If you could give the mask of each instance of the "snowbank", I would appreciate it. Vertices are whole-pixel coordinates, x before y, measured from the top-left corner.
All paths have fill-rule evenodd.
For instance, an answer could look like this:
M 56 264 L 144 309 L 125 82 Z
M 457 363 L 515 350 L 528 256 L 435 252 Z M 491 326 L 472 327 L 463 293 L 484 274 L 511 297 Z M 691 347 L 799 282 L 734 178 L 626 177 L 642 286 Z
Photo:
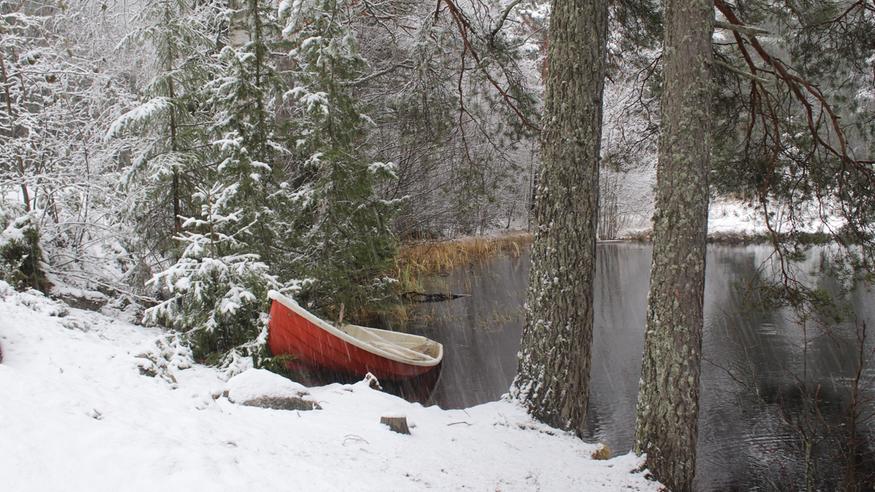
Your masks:
M 0 339 L 4 352 L 0 378 L 0 488 L 11 491 L 68 490 L 108 491 L 201 490 L 505 490 L 656 490 L 659 485 L 632 471 L 640 466 L 640 459 L 629 455 L 602 462 L 589 459 L 596 446 L 532 421 L 521 408 L 509 402 L 495 402 L 467 409 L 449 411 L 413 404 L 370 388 L 366 383 L 307 388 L 264 371 L 250 370 L 226 382 L 213 369 L 198 365 L 168 364 L 172 379 L 141 374 L 143 347 L 153 346 L 163 335 L 159 330 L 131 325 L 91 312 L 72 309 L 34 294 L 16 293 L 0 282 Z M 297 395 L 304 391 L 323 409 L 308 411 L 283 411 L 234 405 L 231 400 L 263 395 Z M 379 423 L 381 415 L 406 415 L 413 435 L 398 435 Z
M 262 369 L 250 369 L 231 378 L 225 386 L 225 395 L 231 402 L 243 402 L 262 397 L 297 397 L 307 394 L 307 389 L 302 385 L 278 375 Z
M 760 237 L 769 233 L 763 212 L 752 205 L 736 200 L 718 198 L 711 201 L 709 208 L 708 233 L 711 238 L 735 238 L 739 239 Z M 821 209 L 818 204 L 812 202 L 795 211 L 795 216 L 791 217 L 788 208 L 772 205 L 771 225 L 778 233 L 785 233 L 794 230 L 805 233 L 825 233 L 838 231 L 844 223 L 835 211 Z M 634 238 L 649 236 L 652 232 L 652 226 L 648 217 L 646 226 L 640 225 L 621 229 L 619 237 Z M 639 216 L 629 223 L 640 224 L 643 218 Z

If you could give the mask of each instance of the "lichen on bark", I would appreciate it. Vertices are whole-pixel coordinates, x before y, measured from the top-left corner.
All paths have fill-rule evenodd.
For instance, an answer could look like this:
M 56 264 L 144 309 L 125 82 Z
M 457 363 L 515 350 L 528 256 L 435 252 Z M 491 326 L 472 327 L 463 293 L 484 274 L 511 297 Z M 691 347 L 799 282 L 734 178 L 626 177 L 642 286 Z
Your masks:
M 535 417 L 549 424 L 581 434 L 584 430 L 589 380 L 593 316 L 592 308 L 598 193 L 598 177 L 608 15 L 607 4 L 604 0 L 555 0 L 552 6 L 549 36 L 548 69 L 542 136 L 542 160 L 535 200 L 535 227 L 530 279 L 526 307 L 526 322 L 523 332 L 518 373 L 512 391 Z
M 700 370 L 708 206 L 708 172 L 710 165 L 711 139 L 711 41 L 714 21 L 713 4 L 707 0 L 667 0 L 665 4 L 664 87 L 661 103 L 662 112 L 657 175 L 656 210 L 654 217 L 654 244 L 645 334 L 645 344 L 637 411 L 636 452 L 647 454 L 647 466 L 657 479 L 674 491 L 691 490 L 695 473 Z

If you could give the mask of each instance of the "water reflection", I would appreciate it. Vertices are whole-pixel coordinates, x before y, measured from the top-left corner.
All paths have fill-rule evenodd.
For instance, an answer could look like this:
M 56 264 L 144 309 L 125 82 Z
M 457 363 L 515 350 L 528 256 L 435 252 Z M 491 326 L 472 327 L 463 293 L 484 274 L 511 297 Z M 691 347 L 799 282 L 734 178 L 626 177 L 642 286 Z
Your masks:
M 755 284 L 762 281 L 763 266 L 769 264 L 769 247 L 709 247 L 705 300 L 705 326 L 697 488 L 705 490 L 747 489 L 753 487 L 791 489 L 804 485 L 806 439 L 812 443 L 810 464 L 821 488 L 833 488 L 844 472 L 839 465 L 846 441 L 842 426 L 849 411 L 849 388 L 856 366 L 856 336 L 848 321 L 825 333 L 813 319 L 801 324 L 792 311 L 757 309 Z M 497 399 L 506 392 L 516 370 L 529 259 L 526 253 L 519 257 L 497 257 L 485 265 L 466 267 L 429 281 L 428 290 L 472 293 L 472 297 L 419 306 L 411 328 L 446 344 L 442 376 L 432 398 L 444 408 L 459 408 Z M 590 405 L 588 419 L 593 438 L 607 443 L 615 452 L 627 452 L 633 443 L 635 405 L 640 368 L 651 250 L 649 245 L 622 243 L 599 244 L 595 293 L 595 322 Z M 875 305 L 871 291 L 860 289 L 848 300 L 857 321 L 875 325 Z M 816 273 L 828 264 L 822 251 L 798 266 L 803 275 L 828 291 L 836 291 L 830 277 Z M 875 371 L 868 367 L 864 394 L 871 414 Z M 871 419 L 858 425 L 859 433 L 871 443 L 875 435 Z M 872 354 L 875 333 L 869 335 L 866 350 Z
M 471 297 L 463 298 L 448 302 L 419 305 L 419 311 L 413 323 L 416 331 L 443 343 L 445 347 L 441 378 L 432 398 L 444 408 L 462 408 L 497 399 L 506 392 L 517 368 L 517 353 L 519 349 L 522 323 L 522 305 L 528 278 L 529 258 L 527 254 L 520 257 L 501 256 L 491 261 L 487 267 L 475 266 L 455 270 L 447 276 L 429 279 L 423 289 L 432 293 L 442 291 L 472 293 Z

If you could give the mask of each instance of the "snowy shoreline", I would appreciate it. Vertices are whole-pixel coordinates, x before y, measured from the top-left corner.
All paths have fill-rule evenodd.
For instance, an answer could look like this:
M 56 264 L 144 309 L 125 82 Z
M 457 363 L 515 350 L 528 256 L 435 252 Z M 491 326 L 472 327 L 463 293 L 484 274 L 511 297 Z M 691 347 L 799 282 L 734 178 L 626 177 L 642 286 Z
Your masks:
M 579 490 L 604 489 L 657 490 L 660 484 L 647 480 L 639 458 L 628 454 L 604 462 L 590 458 L 599 447 L 533 421 L 522 408 L 509 401 L 497 401 L 458 411 L 426 407 L 372 389 L 365 383 L 305 388 L 266 371 L 251 369 L 227 381 L 216 368 L 179 362 L 185 357 L 166 344 L 155 345 L 165 334 L 160 330 L 130 324 L 98 313 L 71 308 L 34 292 L 20 293 L 0 282 L 0 340 L 5 358 L 0 367 L 0 473 L 4 490 L 154 490 L 162 487 L 177 490 L 266 490 Z M 278 396 L 303 393 L 322 408 L 316 411 L 288 411 L 241 406 L 232 402 L 259 396 Z M 413 428 L 410 436 L 393 433 L 379 421 L 385 415 L 405 415 Z M 165 378 L 142 375 L 143 354 L 155 354 L 157 346 Z
M 708 239 L 709 243 L 728 244 L 768 242 L 770 233 L 765 218 L 758 208 L 736 200 L 716 199 L 709 206 Z M 775 207 L 771 221 L 772 228 L 779 234 L 794 233 L 806 237 L 812 242 L 822 242 L 830 231 L 836 232 L 844 222 L 835 215 L 819 209 L 816 204 L 811 203 L 805 210 L 798 212 L 798 216 L 791 218 L 787 211 L 780 207 Z M 637 241 L 650 241 L 652 234 L 649 217 L 646 226 L 630 227 L 620 231 L 618 240 Z M 643 220 L 640 216 L 636 222 L 640 224 Z M 791 225 L 791 220 L 796 222 Z
M 765 243 L 770 241 L 770 232 L 763 215 L 758 208 L 740 201 L 727 199 L 714 199 L 709 207 L 708 238 L 709 243 L 727 244 Z M 829 240 L 829 233 L 838 231 L 844 222 L 833 212 L 821 210 L 816 204 L 812 203 L 795 217 L 791 218 L 783 208 L 775 206 L 771 220 L 772 227 L 779 234 L 787 234 L 791 231 L 809 242 L 824 242 Z M 628 225 L 620 228 L 615 239 L 599 239 L 597 243 L 605 243 L 629 241 L 638 242 L 648 242 L 652 240 L 652 226 L 650 216 L 634 214 L 623 219 Z M 468 236 L 432 241 L 449 243 L 469 241 L 475 239 L 501 241 L 510 238 L 525 238 L 530 242 L 532 234 L 523 230 L 495 230 L 480 236 Z

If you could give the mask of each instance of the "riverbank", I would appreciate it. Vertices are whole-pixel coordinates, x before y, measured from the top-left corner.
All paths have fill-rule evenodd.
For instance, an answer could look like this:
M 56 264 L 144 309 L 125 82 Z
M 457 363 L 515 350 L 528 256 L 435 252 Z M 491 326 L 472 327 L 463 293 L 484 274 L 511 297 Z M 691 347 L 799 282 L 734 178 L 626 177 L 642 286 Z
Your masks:
M 779 277 L 782 265 L 769 245 L 716 245 L 708 248 L 702 344 L 697 490 L 736 490 L 767 489 L 777 483 L 790 488 L 805 488 L 806 455 L 817 462 L 817 487 L 829 491 L 841 482 L 847 461 L 843 451 L 848 440 L 848 410 L 856 397 L 863 416 L 874 411 L 875 373 L 868 362 L 857 398 L 852 387 L 858 365 L 857 324 L 875 325 L 875 308 L 872 291 L 862 287 L 842 301 L 844 320 L 800 320 L 794 310 L 768 304 L 759 287 Z M 460 268 L 434 280 L 446 291 L 470 293 L 474 295 L 449 302 L 421 304 L 411 310 L 409 330 L 443 342 L 446 351 L 441 378 L 432 397 L 444 408 L 463 408 L 500 398 L 516 376 L 530 269 L 528 252 L 517 258 L 500 255 L 478 265 Z M 617 241 L 599 243 L 594 285 L 592 349 L 588 412 L 589 438 L 606 444 L 615 451 L 626 452 L 634 446 L 634 428 L 643 346 L 652 246 L 646 243 Z M 820 295 L 839 295 L 828 247 L 815 247 L 802 259 L 796 257 L 788 267 L 803 284 L 821 289 Z M 874 456 L 875 430 L 871 421 L 857 423 L 856 436 L 860 456 Z M 864 457 L 857 470 L 860 481 L 871 480 L 875 462 Z M 798 425 L 812 430 L 818 439 L 807 455 Z M 816 415 L 804 394 L 817 388 Z M 868 336 L 863 353 L 875 353 L 874 337 Z
M 737 200 L 717 199 L 712 201 L 709 208 L 708 239 L 710 243 L 725 244 L 758 244 L 771 242 L 771 233 L 762 212 L 755 206 Z M 778 206 L 773 211 L 774 215 L 770 219 L 772 229 L 780 235 L 792 234 L 801 241 L 812 244 L 822 244 L 830 241 L 829 231 L 838 231 L 842 225 L 842 220 L 812 205 L 796 212 L 792 218 L 793 226 L 791 228 L 791 216 Z M 623 229 L 618 239 L 634 241 L 650 241 L 652 237 L 652 228 Z
M 396 279 L 413 279 L 417 276 L 444 273 L 455 268 L 487 259 L 501 253 L 519 256 L 520 252 L 531 244 L 533 237 L 532 233 L 522 230 L 494 231 L 487 235 L 412 242 L 403 244 L 396 259 Z M 717 199 L 712 201 L 709 211 L 708 238 L 710 243 L 735 245 L 769 243 L 772 239 L 765 218 L 757 207 L 737 200 Z M 812 205 L 793 216 L 797 228 L 791 232 L 798 239 L 809 244 L 822 244 L 831 240 L 829 232 L 841 229 L 842 221 Z M 617 237 L 610 241 L 625 241 L 648 242 L 652 240 L 652 227 L 621 229 Z M 780 235 L 790 234 L 790 217 L 785 215 L 780 208 L 775 208 L 775 216 L 771 218 L 771 226 Z
M 170 490 L 421 490 L 658 490 L 659 484 L 647 480 L 637 457 L 627 455 L 604 461 L 591 459 L 598 447 L 531 420 L 522 408 L 506 400 L 459 410 L 424 407 L 370 388 L 364 383 L 305 388 L 266 371 L 249 370 L 230 380 L 216 369 L 193 363 L 185 348 L 166 342 L 162 330 L 133 325 L 109 316 L 72 308 L 34 293 L 16 293 L 0 281 L 0 337 L 4 358 L 0 366 L 0 482 L 5 490 L 137 491 Z M 276 410 L 239 405 L 257 396 L 283 397 L 303 392 L 322 409 L 305 411 Z M 410 436 L 393 433 L 379 419 L 391 415 L 404 415 L 412 427 Z

